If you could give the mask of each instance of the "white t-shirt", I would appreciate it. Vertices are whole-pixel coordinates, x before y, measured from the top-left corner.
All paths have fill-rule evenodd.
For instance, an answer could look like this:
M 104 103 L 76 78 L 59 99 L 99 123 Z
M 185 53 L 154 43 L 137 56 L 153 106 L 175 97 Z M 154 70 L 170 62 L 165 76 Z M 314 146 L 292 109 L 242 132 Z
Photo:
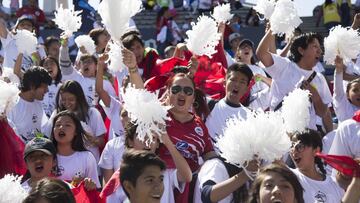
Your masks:
M 73 178 L 91 178 L 96 184 L 97 188 L 101 187 L 98 177 L 96 160 L 95 159 L 91 152 L 87 151 L 82 151 L 80 152 L 78 151 L 69 156 L 64 156 L 57 154 L 58 167 L 59 167 L 61 175 L 58 178 L 62 180 L 68 181 L 72 182 Z
M 342 72 L 338 73 L 339 72 L 335 71 L 334 78 L 334 86 L 333 103 L 335 112 L 337 117 L 339 121 L 339 123 L 344 121 L 352 117 L 356 111 L 360 109 L 360 108 L 352 104 L 348 99 L 343 87 L 343 74 Z
M 199 172 L 197 180 L 195 185 L 193 202 L 196 203 L 202 203 L 201 198 L 201 189 L 203 188 L 203 184 L 208 181 L 212 181 L 216 183 L 220 183 L 230 178 L 227 171 L 225 166 L 222 162 L 222 161 L 216 158 L 208 160 L 201 166 L 201 168 Z M 230 195 L 218 202 L 219 203 L 231 203 L 231 202 L 233 198 L 232 192 Z
M 329 154 L 340 155 L 344 155 L 349 156 L 353 158 L 360 158 L 360 123 L 352 119 L 349 119 L 344 121 L 337 127 L 336 134 L 330 149 Z
M 304 190 L 303 196 L 304 200 L 304 202 L 309 203 L 319 203 L 317 202 L 326 203 L 337 203 L 341 202 L 341 200 L 344 194 L 344 192 L 336 182 L 331 179 L 332 178 L 328 176 L 327 175 L 325 180 L 321 181 L 314 180 L 309 178 L 304 175 L 297 169 L 291 169 L 294 174 L 296 175 Z
M 120 113 L 122 108 L 122 105 L 120 101 L 115 98 L 111 96 L 110 97 L 111 99 L 109 108 L 105 106 L 103 102 L 101 101 L 100 100 L 100 104 L 103 108 L 106 114 L 106 115 L 111 121 L 109 129 L 109 137 L 108 139 L 110 140 L 116 137 L 125 137 L 125 131 L 121 121 Z
M 166 169 L 164 172 L 164 177 L 163 181 L 164 185 L 164 191 L 160 202 L 163 203 L 175 203 L 174 196 L 174 189 L 176 189 L 181 193 L 183 192 L 185 187 L 185 183 L 179 183 L 177 177 L 177 169 Z M 125 201 L 127 199 L 126 196 L 127 195 L 123 196 L 125 194 L 122 187 L 120 185 L 119 188 L 111 195 L 107 197 L 107 203 L 121 203 Z
M 95 91 L 95 85 L 96 79 L 95 77 L 87 78 L 89 77 L 84 77 L 81 73 L 74 69 L 71 74 L 67 75 L 64 74 L 62 77 L 62 81 L 70 80 L 74 80 L 78 82 L 81 86 L 84 92 L 84 94 L 89 105 L 90 106 L 95 106 L 97 103 L 99 99 L 98 95 Z M 105 80 L 104 79 L 103 84 L 104 90 L 110 95 L 116 98 L 116 94 L 114 89 L 109 81 Z
M 19 53 L 18 50 L 14 36 L 11 32 L 8 32 L 7 34 L 7 38 L 2 38 L 0 37 L 2 45 L 2 50 L 4 50 L 4 58 L 3 67 L 14 68 L 15 62 Z M 25 71 L 31 67 L 33 63 L 31 56 L 25 55 L 24 53 L 23 57 L 21 70 Z
M 32 188 L 31 187 L 29 184 L 29 180 L 31 180 L 29 179 L 25 181 L 21 184 L 21 185 L 24 190 L 28 193 L 30 192 Z
M 222 134 L 228 120 L 232 118 L 237 117 L 244 119 L 246 120 L 249 109 L 241 105 L 240 107 L 232 107 L 227 104 L 226 105 L 225 98 L 223 98 L 216 103 L 213 109 L 207 119 L 205 124 L 208 129 L 209 135 L 210 135 L 213 142 L 214 144 L 217 140 L 220 134 Z
M 48 119 L 44 111 L 43 110 L 42 105 L 40 101 L 35 100 L 31 102 L 26 101 L 20 97 L 19 98 L 16 104 L 7 115 L 8 119 L 15 125 L 15 131 L 18 136 L 26 143 L 36 136 L 35 135 L 34 132 L 42 132 L 42 129 L 45 125 Z
M 260 108 L 260 109 L 264 110 L 268 108 L 270 104 L 270 98 L 271 100 L 270 92 L 270 88 L 268 85 L 261 81 L 257 81 L 251 89 L 250 100 L 251 102 L 248 108 L 256 110 Z M 251 70 L 253 74 L 253 75 L 258 74 L 263 75 L 261 76 L 267 77 L 263 69 L 255 65 L 248 65 Z
M 52 84 L 48 86 L 48 91 L 44 96 L 44 97 L 42 101 L 43 108 L 45 113 L 48 117 L 50 117 L 52 113 L 55 109 L 56 101 L 56 95 L 61 85 L 60 82 L 57 86 L 54 82 Z
M 272 84 L 270 89 L 272 97 L 271 99 L 270 108 L 272 110 L 281 102 L 283 98 L 300 85 L 300 82 L 307 79 L 314 72 L 311 70 L 306 70 L 302 69 L 295 63 L 286 58 L 272 54 L 272 56 L 274 63 L 272 66 L 266 68 L 267 73 L 272 77 Z M 332 101 L 331 94 L 325 78 L 320 74 L 318 72 L 314 79 L 312 80 L 311 85 L 315 87 L 321 97 L 322 101 L 325 105 L 329 106 Z M 313 103 L 310 110 L 310 119 L 309 128 L 316 130 L 316 115 Z
M 98 164 L 100 168 L 107 169 L 113 169 L 114 171 L 120 168 L 120 165 L 122 160 L 122 156 L 124 152 L 125 148 L 125 145 L 123 137 L 115 137 L 115 138 L 108 141 L 104 148 L 100 158 L 99 164 Z

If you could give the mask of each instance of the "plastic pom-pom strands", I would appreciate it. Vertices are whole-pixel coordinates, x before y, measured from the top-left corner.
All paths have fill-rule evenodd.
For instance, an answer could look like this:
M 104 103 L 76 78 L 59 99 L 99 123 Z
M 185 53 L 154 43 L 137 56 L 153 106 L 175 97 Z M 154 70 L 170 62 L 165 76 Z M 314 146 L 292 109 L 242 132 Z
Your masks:
M 15 106 L 17 100 L 19 96 L 18 97 L 19 90 L 15 84 L 7 83 L 1 80 L 0 81 L 0 87 L 1 91 L 0 98 L 0 114 L 9 112 L 13 106 Z
M 357 32 L 357 31 L 350 28 L 345 28 L 338 25 L 330 30 L 329 35 L 324 40 L 324 49 L 325 47 L 324 60 L 329 64 L 334 64 L 335 62 L 336 56 L 338 55 L 346 61 L 350 61 L 352 59 L 356 59 L 358 55 L 360 52 L 360 37 Z
M 17 29 L 16 34 L 14 37 L 16 41 L 16 45 L 19 53 L 24 53 L 22 54 L 30 55 L 36 52 L 37 44 L 37 39 L 33 33 L 27 30 L 18 30 Z
M 131 120 L 134 124 L 138 125 L 136 130 L 137 136 L 139 140 L 144 142 L 148 145 L 154 141 L 154 135 L 161 135 L 167 131 L 160 126 L 166 126 L 166 120 L 170 119 L 167 115 L 168 111 L 171 107 L 169 106 L 165 106 L 159 101 L 158 97 L 158 93 L 152 93 L 144 89 L 137 89 L 130 86 L 122 93 L 122 97 L 124 102 L 124 107 L 128 112 L 129 116 Z
M 213 11 L 212 17 L 214 18 L 216 22 L 221 23 L 225 23 L 231 20 L 233 16 L 234 15 L 230 13 L 231 9 L 230 4 L 229 3 L 225 4 L 219 5 L 214 8 L 214 13 Z
M 211 58 L 211 56 L 215 53 L 216 53 L 215 47 L 218 45 L 221 35 L 222 34 L 218 33 L 218 28 L 216 22 L 212 18 L 205 16 L 200 16 L 198 19 L 197 23 L 192 23 L 192 29 L 186 32 L 188 39 L 185 39 L 188 49 L 194 54 L 199 56 L 206 55 Z
M 87 53 L 91 54 L 91 55 L 95 53 L 96 51 L 96 46 L 94 42 L 90 36 L 88 35 L 81 35 L 77 37 L 76 36 L 75 41 L 76 45 L 80 48 L 80 47 L 84 47 Z
M 0 202 L 3 203 L 22 203 L 25 198 L 26 198 L 28 194 L 27 193 L 22 187 L 20 182 L 22 177 L 10 175 L 6 175 L 1 179 L 0 180 Z
M 74 6 L 73 6 L 69 9 L 64 9 L 62 5 L 62 3 L 55 13 L 55 16 L 54 21 L 59 28 L 64 31 L 63 34 L 64 35 L 68 37 L 71 37 L 73 33 L 77 31 L 81 27 L 82 23 L 81 19 L 81 15 L 80 15 L 82 11 L 74 11 Z
M 270 18 L 274 11 L 275 7 L 276 4 L 274 0 L 258 0 L 256 6 L 254 8 L 257 12 L 263 15 L 265 19 L 270 19 Z

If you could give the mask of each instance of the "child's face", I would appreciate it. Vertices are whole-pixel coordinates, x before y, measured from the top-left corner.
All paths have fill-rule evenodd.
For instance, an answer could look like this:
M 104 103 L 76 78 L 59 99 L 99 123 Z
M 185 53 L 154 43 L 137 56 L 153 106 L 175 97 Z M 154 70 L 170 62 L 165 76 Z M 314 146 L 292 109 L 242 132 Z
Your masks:
M 41 151 L 36 151 L 31 153 L 25 158 L 27 169 L 28 169 L 30 173 L 32 178 L 36 179 L 40 179 L 44 177 L 48 177 L 51 173 L 52 169 L 53 168 L 55 164 L 54 157 L 45 153 Z
M 95 77 L 96 75 L 96 65 L 95 61 L 91 58 L 88 58 L 80 62 L 80 71 L 84 77 Z
M 308 170 L 308 169 L 313 167 L 315 163 L 315 157 L 316 153 L 320 151 L 320 149 L 319 147 L 315 148 L 308 146 L 305 145 L 300 141 L 293 138 L 292 141 L 292 146 L 290 150 L 290 155 L 296 166 L 298 168 L 301 170 Z
M 35 89 L 33 87 L 34 98 L 37 100 L 42 101 L 44 97 L 44 96 L 48 91 L 48 84 L 44 83 L 42 83 L 39 87 Z
M 76 97 L 74 94 L 67 92 L 63 92 L 61 93 L 60 94 L 60 101 L 61 105 L 65 107 L 66 109 L 67 110 L 71 111 L 75 111 L 77 106 Z
M 354 83 L 352 84 L 351 84 L 348 94 L 348 98 L 351 102 L 354 105 L 358 107 L 360 107 L 360 83 Z
M 66 116 L 60 116 L 56 121 L 53 128 L 54 132 L 54 136 L 55 140 L 59 143 L 64 144 L 72 143 L 73 140 L 76 135 L 76 128 L 75 124 L 71 118 L 72 117 Z
M 53 42 L 53 44 L 52 42 L 48 48 L 47 53 L 48 51 L 48 56 L 50 56 L 56 58 L 56 59 L 59 58 L 60 43 L 56 42 Z
M 145 50 L 143 46 L 140 42 L 136 41 L 131 45 L 130 50 L 131 51 L 135 54 L 137 63 L 139 64 L 143 59 L 144 57 L 144 50 Z
M 259 195 L 259 202 L 262 203 L 268 203 L 275 202 L 276 199 L 280 202 L 285 203 L 295 203 L 296 201 L 295 196 L 294 189 L 290 183 L 278 173 L 270 172 L 265 175 L 265 176 L 263 181 L 260 186 Z
M 109 40 L 110 40 L 110 36 L 108 32 L 107 31 L 103 32 L 103 33 L 99 35 L 98 40 L 98 46 L 106 46 Z
M 136 185 L 134 187 L 130 182 L 128 190 L 129 194 L 131 203 L 132 202 L 139 203 L 143 202 L 150 203 L 159 203 L 164 190 L 163 177 L 164 179 L 163 172 L 164 171 L 161 171 L 160 167 L 151 165 L 146 167 L 145 168 L 142 174 L 138 177 L 136 181 Z
M 45 60 L 43 64 L 43 67 L 48 71 L 52 79 L 55 80 L 59 70 L 57 66 L 56 62 L 49 58 L 45 59 Z
M 228 101 L 234 104 L 238 104 L 240 102 L 240 98 L 247 92 L 249 78 L 244 74 L 237 71 L 232 71 L 230 74 L 230 75 L 226 80 L 225 84 L 226 98 Z
M 27 30 L 31 32 L 33 31 L 33 25 L 31 21 L 29 20 L 23 20 L 20 22 L 19 23 L 17 27 L 18 30 Z
M 149 146 L 144 142 L 141 141 L 136 137 L 135 136 L 134 140 L 130 141 L 130 145 L 133 146 L 131 147 L 137 150 L 147 150 L 153 152 L 154 154 L 156 150 L 159 146 L 159 140 L 155 137 L 153 141 Z M 147 139 L 146 137 L 145 140 Z

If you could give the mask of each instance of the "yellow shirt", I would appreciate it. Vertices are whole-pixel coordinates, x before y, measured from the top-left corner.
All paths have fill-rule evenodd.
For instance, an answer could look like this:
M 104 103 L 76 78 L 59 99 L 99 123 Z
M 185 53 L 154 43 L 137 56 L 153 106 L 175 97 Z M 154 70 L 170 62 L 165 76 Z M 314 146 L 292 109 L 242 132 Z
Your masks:
M 337 5 L 336 3 L 331 3 L 333 4 L 330 4 L 325 7 L 325 4 L 322 6 L 323 8 L 324 24 L 331 22 L 341 22 L 341 20 L 340 16 L 338 12 Z

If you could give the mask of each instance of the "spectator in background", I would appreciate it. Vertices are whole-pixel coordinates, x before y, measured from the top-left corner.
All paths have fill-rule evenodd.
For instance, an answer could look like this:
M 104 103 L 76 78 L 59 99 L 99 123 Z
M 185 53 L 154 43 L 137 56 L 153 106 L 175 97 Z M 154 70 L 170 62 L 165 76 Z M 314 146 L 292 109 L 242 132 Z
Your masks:
M 253 8 L 250 8 L 247 14 L 245 24 L 249 26 L 259 26 L 259 22 L 260 20 L 256 12 Z
M 173 2 L 172 0 L 156 0 L 157 5 L 161 8 L 159 9 L 166 7 L 170 8 L 171 9 L 174 7 Z
M 322 5 L 322 9 L 320 9 L 316 24 L 317 28 L 318 27 L 321 19 L 323 16 L 323 22 L 325 27 L 329 30 L 333 27 L 341 23 L 341 20 L 339 12 L 338 4 L 333 2 L 332 0 L 325 0 L 325 1 Z
M 346 27 L 351 25 L 351 9 L 352 5 L 351 4 L 351 0 L 337 0 L 337 3 L 340 9 L 341 19 L 341 23 L 343 27 Z
M 211 12 L 213 8 L 213 0 L 198 0 L 199 3 L 198 8 L 199 15 L 201 15 L 205 12 Z
M 240 15 L 236 14 L 234 14 L 234 15 L 230 22 L 230 26 L 233 31 L 239 33 L 241 28 L 243 25 L 242 19 L 241 19 Z
M 240 43 L 240 41 L 242 37 L 239 33 L 232 33 L 232 35 L 231 33 L 229 37 L 228 40 L 229 38 L 230 49 L 227 50 L 227 51 L 232 58 L 234 58 L 234 56 L 237 50 Z
M 54 58 L 58 60 L 59 60 L 59 56 L 60 46 L 61 46 L 59 38 L 58 38 L 54 36 L 50 36 L 48 37 L 47 37 L 44 43 L 44 47 L 45 49 L 46 55 Z
M 43 10 L 40 9 L 38 5 L 38 0 L 28 0 L 28 3 L 18 10 L 16 12 L 16 17 L 18 17 L 18 18 L 24 15 L 32 15 L 34 18 L 35 27 L 37 32 L 39 31 L 39 26 L 43 26 L 46 21 L 46 18 L 44 13 Z
M 82 24 L 79 30 L 80 34 L 87 34 L 94 28 L 94 24 L 96 21 L 96 11 L 88 2 L 88 0 L 73 0 L 75 11 L 79 11 L 82 10 L 81 16 Z

